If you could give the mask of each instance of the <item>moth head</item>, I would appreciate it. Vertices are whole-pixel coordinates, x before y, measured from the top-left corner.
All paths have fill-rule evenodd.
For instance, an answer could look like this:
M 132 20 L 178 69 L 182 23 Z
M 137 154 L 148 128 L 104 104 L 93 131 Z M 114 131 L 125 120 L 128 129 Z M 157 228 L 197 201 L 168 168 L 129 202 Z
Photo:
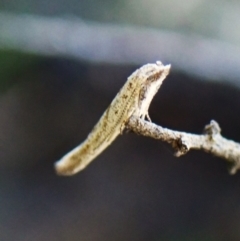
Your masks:
M 164 65 L 159 61 L 155 62 L 157 63 L 151 64 L 147 64 L 143 66 L 139 69 L 140 74 L 144 76 L 141 77 L 149 82 L 154 82 L 161 79 L 164 80 L 167 75 L 169 74 L 170 68 L 172 66 L 168 65 Z

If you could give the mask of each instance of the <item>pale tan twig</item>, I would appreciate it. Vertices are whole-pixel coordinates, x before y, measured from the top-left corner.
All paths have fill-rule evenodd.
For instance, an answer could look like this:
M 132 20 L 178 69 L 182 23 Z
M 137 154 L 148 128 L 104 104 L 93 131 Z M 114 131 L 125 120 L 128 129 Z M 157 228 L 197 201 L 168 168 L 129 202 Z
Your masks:
M 230 174 L 235 174 L 240 167 L 240 144 L 222 137 L 220 133 L 221 130 L 217 122 L 213 120 L 209 124 L 205 126 L 204 130 L 204 134 L 196 135 L 198 134 L 193 134 L 167 129 L 150 122 L 141 119 L 133 116 L 128 120 L 127 128 L 133 131 L 138 134 L 167 142 L 176 150 L 175 155 L 178 157 L 185 154 L 192 149 L 203 150 L 216 156 L 223 158 L 232 164 L 232 166 L 230 170 Z
M 187 153 L 190 149 L 203 150 L 216 156 L 223 158 L 232 164 L 230 174 L 235 174 L 240 167 L 240 144 L 222 137 L 220 128 L 217 122 L 213 120 L 204 129 L 204 134 L 199 135 L 170 130 L 144 120 L 145 116 L 150 120 L 148 113 L 148 109 L 153 98 L 159 89 L 163 81 L 169 73 L 170 65 L 164 66 L 159 60 L 154 64 L 147 64 L 138 69 L 129 77 L 127 81 L 93 129 L 84 142 L 67 154 L 55 164 L 55 168 L 58 174 L 63 175 L 72 175 L 82 170 L 96 157 L 113 142 L 118 135 L 126 128 L 131 130 L 139 134 L 161 140 L 170 143 L 176 151 L 175 154 L 178 157 Z

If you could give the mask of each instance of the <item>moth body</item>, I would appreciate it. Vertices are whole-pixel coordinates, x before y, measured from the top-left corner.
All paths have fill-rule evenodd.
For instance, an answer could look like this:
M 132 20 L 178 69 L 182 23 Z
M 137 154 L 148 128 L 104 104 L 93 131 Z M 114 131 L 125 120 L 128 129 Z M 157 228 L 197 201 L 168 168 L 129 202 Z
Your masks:
M 117 136 L 122 132 L 129 118 L 133 115 L 143 118 L 148 117 L 148 108 L 153 97 L 156 93 L 167 74 L 168 74 L 170 67 L 169 65 L 165 66 L 159 61 L 155 64 L 147 64 L 138 69 L 129 77 L 127 81 L 113 100 L 98 122 L 88 136 L 85 141 L 61 158 L 55 165 L 56 172 L 60 175 L 72 175 L 82 170 L 95 158 L 114 141 Z

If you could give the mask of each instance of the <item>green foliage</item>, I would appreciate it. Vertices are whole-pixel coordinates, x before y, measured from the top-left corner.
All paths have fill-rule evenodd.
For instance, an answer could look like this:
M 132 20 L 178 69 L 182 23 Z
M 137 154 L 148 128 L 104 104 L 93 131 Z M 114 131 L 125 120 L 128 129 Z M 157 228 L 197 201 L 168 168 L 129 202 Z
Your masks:
M 0 51 L 0 93 L 7 91 L 10 88 L 19 83 L 27 80 L 21 77 L 22 74 L 27 71 L 30 71 L 33 66 L 38 62 L 39 58 L 35 55 L 26 54 L 18 52 L 12 51 Z

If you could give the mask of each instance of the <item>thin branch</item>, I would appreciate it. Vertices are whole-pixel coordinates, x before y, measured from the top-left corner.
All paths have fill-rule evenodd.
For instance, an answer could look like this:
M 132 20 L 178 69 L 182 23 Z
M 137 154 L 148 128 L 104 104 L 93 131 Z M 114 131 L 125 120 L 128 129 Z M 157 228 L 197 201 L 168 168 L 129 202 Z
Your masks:
M 90 133 L 85 141 L 61 158 L 55 165 L 56 172 L 60 175 L 72 175 L 82 170 L 95 158 L 112 143 L 119 134 L 126 128 L 135 132 L 135 133 L 161 140 L 169 143 L 176 151 L 175 156 L 179 157 L 185 154 L 192 149 L 199 150 L 203 150 L 216 156 L 223 158 L 227 161 L 232 164 L 230 174 L 235 174 L 240 167 L 240 144 L 225 138 L 221 136 L 221 130 L 217 122 L 213 120 L 204 128 L 204 133 L 200 135 L 170 130 L 144 120 L 145 116 L 150 120 L 148 113 L 148 109 L 152 100 L 159 89 L 163 81 L 169 73 L 170 65 L 163 65 L 159 60 L 154 64 L 147 64 L 143 66 L 130 75 L 127 81 L 116 96 L 93 129 Z
M 204 134 L 199 135 L 176 131 L 161 127 L 155 124 L 141 119 L 133 116 L 128 120 L 127 128 L 133 131 L 138 134 L 160 140 L 164 141 L 172 145 L 172 146 L 176 151 L 175 156 L 179 157 L 185 154 L 192 149 L 199 150 L 203 150 L 216 156 L 223 158 L 232 164 L 230 171 L 230 174 L 235 174 L 240 167 L 240 144 L 222 137 L 220 133 L 221 130 L 217 122 L 213 120 L 209 124 L 205 126 L 204 130 Z

